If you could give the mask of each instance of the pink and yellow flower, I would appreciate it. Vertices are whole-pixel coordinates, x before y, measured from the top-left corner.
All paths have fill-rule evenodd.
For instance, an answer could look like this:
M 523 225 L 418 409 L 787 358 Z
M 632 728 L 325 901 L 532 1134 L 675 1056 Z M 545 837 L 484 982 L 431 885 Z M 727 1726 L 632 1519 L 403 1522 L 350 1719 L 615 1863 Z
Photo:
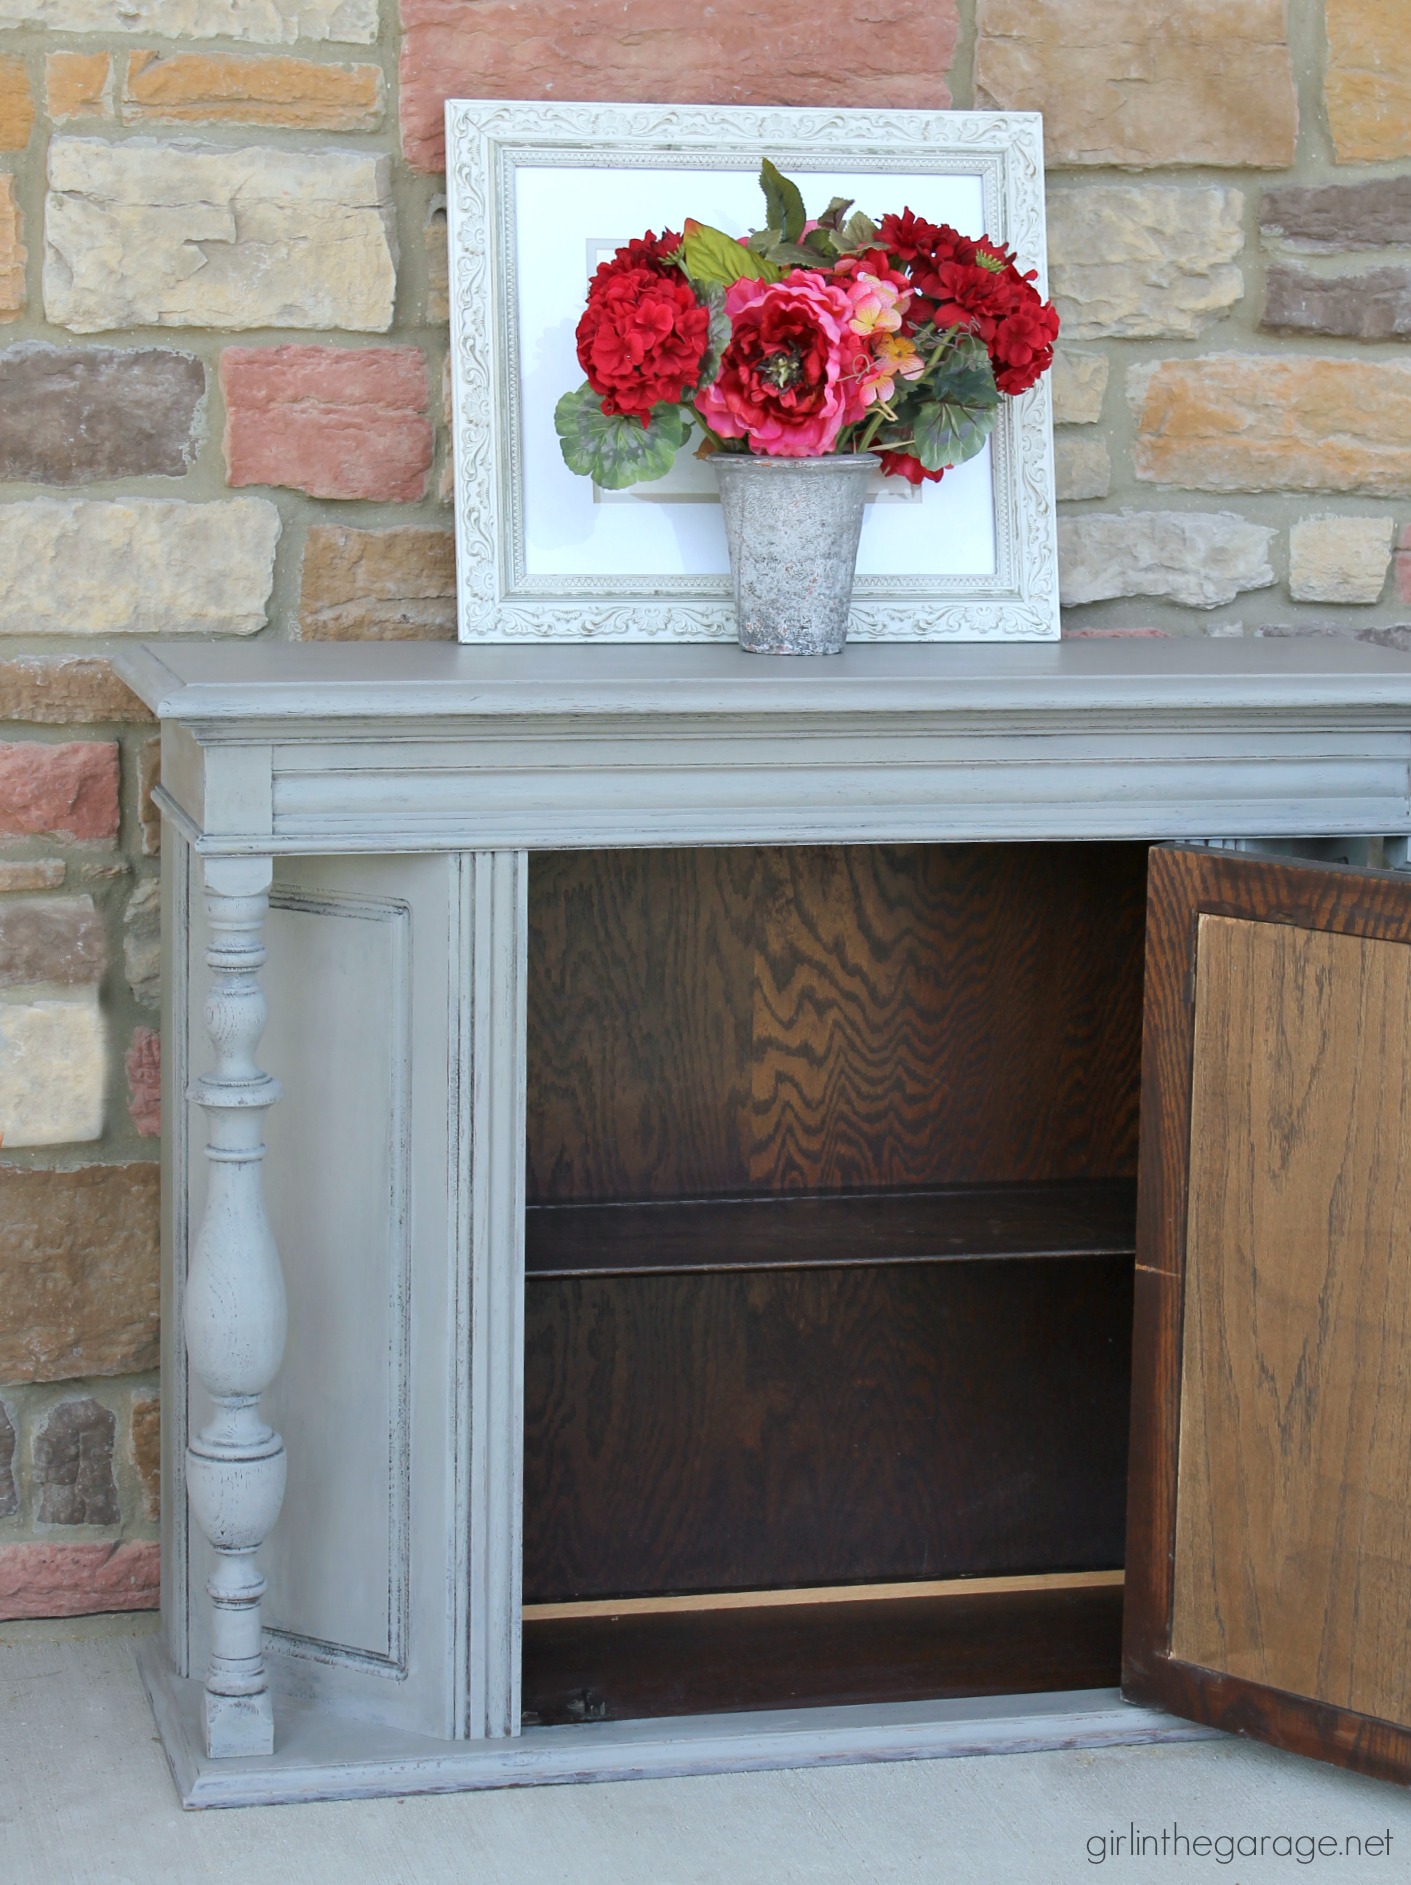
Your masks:
M 864 336 L 895 334 L 900 330 L 909 299 L 909 293 L 890 282 L 868 272 L 859 271 L 851 280 L 848 291 L 852 305 L 849 326 L 854 333 Z
M 919 378 L 925 370 L 925 361 L 910 337 L 884 331 L 874 340 L 870 361 L 864 368 L 861 380 L 861 393 L 865 406 L 890 402 L 895 395 L 897 379 L 912 380 Z

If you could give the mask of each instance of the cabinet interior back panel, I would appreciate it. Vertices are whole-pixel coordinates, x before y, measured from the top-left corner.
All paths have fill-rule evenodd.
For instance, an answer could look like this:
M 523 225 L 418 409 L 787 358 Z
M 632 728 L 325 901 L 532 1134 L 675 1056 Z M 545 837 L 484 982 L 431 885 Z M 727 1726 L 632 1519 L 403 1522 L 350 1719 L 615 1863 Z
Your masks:
M 530 865 L 528 1195 L 531 1202 L 1124 1176 L 1135 1172 L 1146 847 L 1113 843 L 536 853 Z

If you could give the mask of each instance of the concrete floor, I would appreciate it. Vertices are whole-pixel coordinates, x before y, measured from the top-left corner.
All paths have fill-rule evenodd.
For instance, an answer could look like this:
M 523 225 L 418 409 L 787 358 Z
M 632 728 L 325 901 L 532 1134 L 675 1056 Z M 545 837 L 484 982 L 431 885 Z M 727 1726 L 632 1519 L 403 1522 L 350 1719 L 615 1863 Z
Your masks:
M 180 1811 L 131 1658 L 136 1638 L 154 1626 L 148 1618 L 0 1625 L 0 1885 L 516 1885 L 1022 1885 L 1067 1885 L 1078 1880 L 1222 1880 L 1231 1885 L 1300 1879 L 1398 1885 L 1411 1881 L 1411 1794 L 1232 1740 L 1097 1752 L 1063 1753 L 187 1814 Z M 1390 1856 L 1242 1858 L 1104 1856 L 1104 1840 L 1133 1822 L 1150 1833 L 1175 1824 L 1187 1835 L 1392 1836 Z

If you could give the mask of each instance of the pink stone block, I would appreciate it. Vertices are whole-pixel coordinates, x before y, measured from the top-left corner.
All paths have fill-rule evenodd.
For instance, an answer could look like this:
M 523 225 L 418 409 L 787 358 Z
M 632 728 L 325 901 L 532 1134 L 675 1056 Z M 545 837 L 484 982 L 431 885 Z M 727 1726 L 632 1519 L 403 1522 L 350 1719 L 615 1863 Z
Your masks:
M 150 1028 L 138 1026 L 134 1030 L 124 1065 L 129 1088 L 129 1111 L 136 1130 L 143 1136 L 159 1136 L 161 1129 L 161 1079 L 160 1036 Z
M 154 1542 L 60 1544 L 36 1542 L 0 1546 L 0 1620 L 65 1617 L 109 1612 L 155 1610 L 159 1605 L 160 1547 Z
M 428 408 L 427 363 L 421 350 L 410 347 L 357 349 L 290 345 L 264 348 L 226 348 L 220 359 L 220 378 L 226 404 L 224 446 L 230 485 L 275 485 L 302 490 L 317 498 L 413 502 L 424 496 L 435 443 Z
M 817 5 L 811 0 L 717 0 L 705 7 L 690 0 L 521 0 L 401 0 L 400 112 L 404 155 L 417 170 L 444 170 L 443 107 L 447 97 L 551 99 L 703 104 L 945 108 L 952 102 L 946 79 L 960 29 L 956 0 L 868 0 L 867 6 Z M 902 204 L 863 204 L 874 216 Z M 683 177 L 682 217 L 692 209 Z
M 112 842 L 119 827 L 119 748 L 114 742 L 69 742 L 57 744 L 26 741 L 0 743 L 0 836 L 43 836 L 77 841 Z

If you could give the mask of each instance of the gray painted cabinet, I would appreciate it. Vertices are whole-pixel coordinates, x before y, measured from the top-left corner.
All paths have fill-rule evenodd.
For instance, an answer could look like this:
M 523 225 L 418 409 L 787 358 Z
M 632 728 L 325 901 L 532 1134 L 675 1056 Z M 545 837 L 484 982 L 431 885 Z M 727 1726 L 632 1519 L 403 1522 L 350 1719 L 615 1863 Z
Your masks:
M 858 646 L 833 661 L 769 662 L 728 647 L 147 646 L 118 665 L 162 720 L 165 966 L 163 1624 L 143 1671 L 183 1799 L 194 1806 L 1168 1737 L 1202 1731 L 1121 1702 L 1115 1691 L 519 1729 L 526 908 L 528 852 L 548 848 L 1088 838 L 1403 841 L 1411 828 L 1411 660 L 1355 643 L 1101 640 L 1034 647 Z

